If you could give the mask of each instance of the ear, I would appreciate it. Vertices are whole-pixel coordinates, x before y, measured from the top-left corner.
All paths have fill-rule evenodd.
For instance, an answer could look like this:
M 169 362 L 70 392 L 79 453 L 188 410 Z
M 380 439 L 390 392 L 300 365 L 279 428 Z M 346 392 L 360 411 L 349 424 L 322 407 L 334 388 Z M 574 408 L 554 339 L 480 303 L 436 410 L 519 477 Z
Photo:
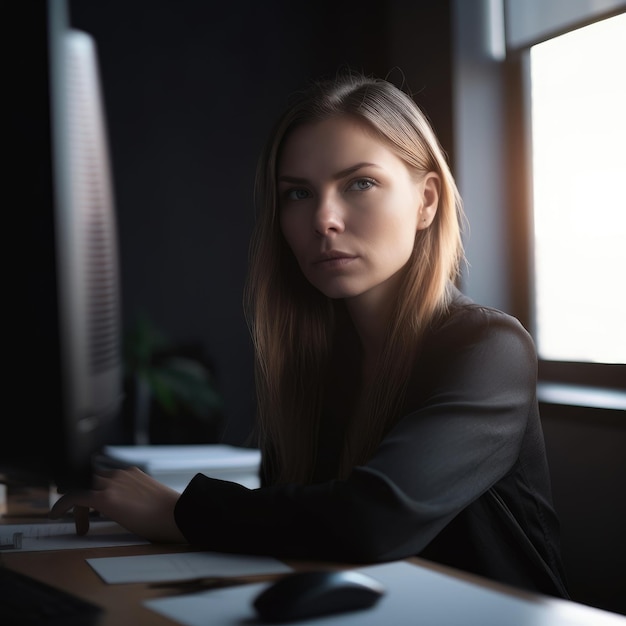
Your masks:
M 422 202 L 418 215 L 417 231 L 429 227 L 435 217 L 439 202 L 441 187 L 441 180 L 439 176 L 436 172 L 429 172 L 424 177 L 420 183 L 421 188 Z

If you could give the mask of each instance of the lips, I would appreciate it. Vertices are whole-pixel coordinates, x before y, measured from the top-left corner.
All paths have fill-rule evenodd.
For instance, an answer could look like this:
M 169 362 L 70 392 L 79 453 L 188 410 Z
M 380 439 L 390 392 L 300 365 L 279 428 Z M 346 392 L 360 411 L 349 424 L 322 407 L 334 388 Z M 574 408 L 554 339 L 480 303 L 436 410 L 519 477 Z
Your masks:
M 356 258 L 356 256 L 352 254 L 346 252 L 335 250 L 331 250 L 322 253 L 317 257 L 313 260 L 313 264 L 322 264 L 337 261 L 347 261 Z
M 357 258 L 356 255 L 341 251 L 335 250 L 331 250 L 322 253 L 315 258 L 312 263 L 314 267 L 323 268 L 338 268 L 350 263 Z

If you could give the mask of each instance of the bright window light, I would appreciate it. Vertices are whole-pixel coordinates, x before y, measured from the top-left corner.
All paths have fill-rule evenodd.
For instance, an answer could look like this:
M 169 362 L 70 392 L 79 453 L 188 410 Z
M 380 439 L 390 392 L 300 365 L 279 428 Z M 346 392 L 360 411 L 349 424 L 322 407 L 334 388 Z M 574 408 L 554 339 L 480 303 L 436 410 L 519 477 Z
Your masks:
M 577 30 L 532 47 L 530 56 L 534 224 L 534 264 L 536 341 L 540 357 L 549 360 L 626 364 L 626 13 Z

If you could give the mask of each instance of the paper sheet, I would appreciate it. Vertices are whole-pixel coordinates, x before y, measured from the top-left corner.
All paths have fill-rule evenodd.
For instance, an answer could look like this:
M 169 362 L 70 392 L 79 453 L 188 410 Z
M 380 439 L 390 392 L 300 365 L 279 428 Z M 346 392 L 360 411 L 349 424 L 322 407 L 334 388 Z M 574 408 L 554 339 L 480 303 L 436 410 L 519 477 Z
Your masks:
M 141 582 L 146 583 L 181 580 L 212 576 L 241 576 L 267 574 L 278 574 L 290 572 L 291 568 L 276 559 L 261 557 L 205 552 L 194 552 L 157 555 L 147 555 L 123 557 L 110 557 L 87 559 L 89 564 L 106 583 L 130 583 Z
M 145 540 L 128 532 L 112 521 L 91 521 L 89 533 L 84 536 L 77 536 L 74 522 L 57 522 L 49 520 L 41 520 L 40 522 L 29 524 L 0 524 L 0 549 L 4 552 L 20 552 L 105 547 L 147 544 Z M 15 544 L 15 539 L 21 539 L 21 548 L 9 547 Z M 16 538 L 16 533 L 22 537 Z
M 199 472 L 213 478 L 236 482 L 250 489 L 260 487 L 259 474 L 261 455 L 260 450 L 232 446 L 223 444 L 203 444 L 195 445 L 106 446 L 104 452 L 113 459 L 132 465 L 137 465 L 156 479 L 181 493 L 192 478 Z
M 626 618 L 578 604 L 537 595 L 535 600 L 527 600 L 495 591 L 403 562 L 399 562 L 363 568 L 359 570 L 379 580 L 388 589 L 384 597 L 371 609 L 323 617 L 324 626 L 413 626 L 419 624 L 437 626 L 536 626 L 625 626 Z M 209 623 L 224 626 L 238 626 L 257 623 L 252 603 L 257 594 L 266 588 L 268 584 L 255 584 L 208 591 L 200 593 L 148 600 L 144 603 L 148 608 L 185 626 L 205 626 Z M 319 619 L 299 620 L 297 626 L 318 625 L 323 621 Z
M 262 454 L 256 449 L 242 448 L 221 444 L 203 444 L 201 445 L 159 445 L 137 446 L 105 446 L 105 452 L 114 458 L 128 463 L 139 464 L 145 467 L 147 471 L 154 472 L 202 468 L 208 471 L 245 470 L 258 470 Z

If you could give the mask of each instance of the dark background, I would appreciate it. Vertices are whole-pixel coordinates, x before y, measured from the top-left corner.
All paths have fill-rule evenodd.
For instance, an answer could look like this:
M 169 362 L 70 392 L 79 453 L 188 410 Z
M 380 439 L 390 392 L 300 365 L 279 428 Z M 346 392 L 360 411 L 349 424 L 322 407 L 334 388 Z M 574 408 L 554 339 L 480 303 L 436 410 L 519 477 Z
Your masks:
M 452 101 L 450 12 L 449 1 L 290 2 L 285 0 L 219 2 L 192 0 L 110 0 L 95 3 L 78 0 L 70 3 L 72 25 L 93 34 L 98 47 L 113 164 L 121 254 L 124 327 L 128 328 L 139 315 L 145 316 L 175 344 L 194 344 L 210 362 L 224 401 L 225 427 L 220 437 L 225 443 L 244 443 L 254 414 L 252 350 L 242 308 L 242 294 L 247 268 L 248 243 L 254 219 L 253 186 L 256 159 L 275 119 L 283 109 L 288 95 L 311 78 L 333 75 L 342 66 L 387 78 L 415 93 L 416 99 L 429 115 L 447 152 L 452 153 Z

